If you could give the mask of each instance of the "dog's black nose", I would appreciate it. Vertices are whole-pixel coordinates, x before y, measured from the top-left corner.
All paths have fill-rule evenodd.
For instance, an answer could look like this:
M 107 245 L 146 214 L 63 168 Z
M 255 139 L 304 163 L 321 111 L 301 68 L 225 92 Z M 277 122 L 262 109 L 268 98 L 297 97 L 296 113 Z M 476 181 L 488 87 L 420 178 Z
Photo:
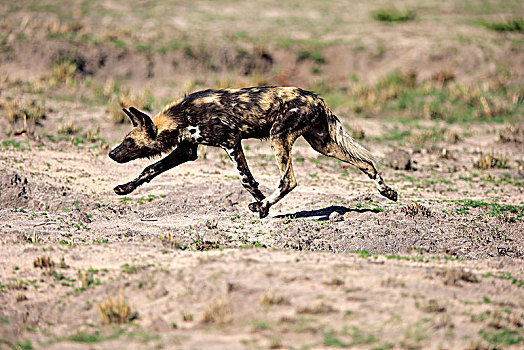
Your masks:
M 108 154 L 109 158 L 110 158 L 115 161 L 116 161 L 115 156 L 116 158 L 115 150 L 113 150 Z

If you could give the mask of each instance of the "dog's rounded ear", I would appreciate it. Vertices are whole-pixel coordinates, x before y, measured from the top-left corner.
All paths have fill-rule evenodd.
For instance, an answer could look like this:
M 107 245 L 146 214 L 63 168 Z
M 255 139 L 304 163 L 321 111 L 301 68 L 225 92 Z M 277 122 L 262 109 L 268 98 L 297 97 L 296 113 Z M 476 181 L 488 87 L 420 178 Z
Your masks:
M 137 127 L 139 125 L 139 121 L 136 116 L 131 113 L 127 109 L 123 108 L 123 112 L 128 116 L 132 123 L 133 127 Z
M 157 129 L 151 118 L 145 113 L 133 107 L 129 107 L 129 111 L 139 119 L 139 124 L 140 124 L 142 128 L 144 128 L 150 138 L 155 138 L 157 133 Z

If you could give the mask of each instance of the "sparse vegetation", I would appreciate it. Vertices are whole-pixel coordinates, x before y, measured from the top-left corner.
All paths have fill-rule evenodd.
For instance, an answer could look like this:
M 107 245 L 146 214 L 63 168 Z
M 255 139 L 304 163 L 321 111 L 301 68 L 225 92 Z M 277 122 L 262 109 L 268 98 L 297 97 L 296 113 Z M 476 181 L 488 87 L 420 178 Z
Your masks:
M 401 212 L 408 216 L 414 217 L 415 216 L 419 215 L 427 217 L 431 216 L 431 212 L 428 208 L 417 202 L 418 203 L 413 203 L 409 204 L 406 206 L 401 208 Z
M 509 19 L 505 21 L 494 21 L 496 22 L 479 21 L 480 25 L 492 30 L 504 32 L 510 31 L 523 32 L 524 30 L 524 18 L 512 18 L 514 19 Z
M 268 306 L 285 304 L 289 304 L 289 300 L 285 297 L 280 295 L 276 295 L 274 291 L 271 289 L 266 292 L 266 293 L 259 296 L 259 301 L 260 305 L 264 306 Z
M 36 257 L 33 262 L 33 266 L 36 268 L 47 269 L 45 268 L 50 268 L 54 267 L 55 264 L 53 260 L 50 256 L 44 255 L 42 256 Z
M 297 313 L 302 314 L 323 314 L 336 312 L 336 310 L 333 306 L 322 301 L 311 305 L 302 306 L 298 308 L 297 309 Z
M 383 8 L 372 12 L 372 16 L 375 20 L 383 22 L 394 23 L 410 21 L 414 20 L 416 16 L 415 12 L 411 10 L 407 10 L 403 11 L 393 8 Z
M 107 325 L 112 323 L 121 324 L 127 323 L 138 317 L 137 313 L 132 311 L 127 301 L 124 296 L 123 290 L 120 288 L 120 293 L 118 297 L 108 296 L 106 300 L 97 305 L 97 308 L 100 315 L 103 323 Z
M 485 154 L 480 152 L 478 160 L 474 165 L 477 168 L 481 169 L 502 168 L 507 168 L 508 157 L 507 156 L 494 153 L 489 153 Z
M 215 300 L 204 309 L 201 319 L 202 323 L 208 323 L 223 324 L 231 322 L 230 313 L 230 307 L 228 303 L 221 299 Z

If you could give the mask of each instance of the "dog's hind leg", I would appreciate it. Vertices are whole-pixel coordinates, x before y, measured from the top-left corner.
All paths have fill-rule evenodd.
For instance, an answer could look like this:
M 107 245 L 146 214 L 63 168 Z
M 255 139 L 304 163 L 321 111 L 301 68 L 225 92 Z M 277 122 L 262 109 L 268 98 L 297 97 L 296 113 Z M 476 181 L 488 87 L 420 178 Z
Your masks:
M 280 171 L 281 179 L 278 188 L 269 196 L 265 200 L 252 203 L 248 206 L 251 211 L 259 213 L 260 218 L 267 217 L 270 207 L 275 204 L 296 187 L 297 183 L 295 178 L 291 160 L 291 149 L 296 137 L 291 134 L 286 135 L 272 135 L 270 138 L 271 147 L 275 154 L 276 160 Z
M 175 167 L 185 162 L 195 160 L 198 158 L 197 151 L 198 144 L 195 144 L 187 142 L 181 142 L 169 155 L 155 163 L 145 168 L 139 176 L 133 180 L 125 184 L 119 185 L 114 188 L 115 194 L 123 195 L 131 193 L 139 186 L 146 182 L 150 182 L 155 177 L 166 171 Z
M 248 167 L 242 148 L 240 141 L 234 147 L 230 148 L 224 148 L 233 162 L 234 162 L 241 178 L 242 184 L 251 195 L 258 201 L 262 201 L 265 197 L 263 193 L 258 188 L 259 184 L 254 178 Z
M 352 139 L 342 128 L 341 124 L 335 116 L 331 126 L 323 122 L 303 135 L 306 140 L 316 151 L 327 156 L 333 157 L 350 164 L 356 167 L 363 172 L 374 181 L 380 194 L 391 200 L 396 201 L 398 198 L 397 192 L 387 186 L 373 163 L 373 158 L 370 153 Z

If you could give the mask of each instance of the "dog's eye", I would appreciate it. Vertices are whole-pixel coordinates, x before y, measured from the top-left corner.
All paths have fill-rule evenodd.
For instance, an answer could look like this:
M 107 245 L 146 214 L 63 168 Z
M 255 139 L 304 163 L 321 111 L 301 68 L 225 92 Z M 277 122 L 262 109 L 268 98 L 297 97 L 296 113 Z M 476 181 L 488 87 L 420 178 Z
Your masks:
M 129 138 L 124 141 L 124 144 L 127 149 L 128 148 L 134 148 L 136 145 L 135 141 L 133 140 L 135 139 Z

